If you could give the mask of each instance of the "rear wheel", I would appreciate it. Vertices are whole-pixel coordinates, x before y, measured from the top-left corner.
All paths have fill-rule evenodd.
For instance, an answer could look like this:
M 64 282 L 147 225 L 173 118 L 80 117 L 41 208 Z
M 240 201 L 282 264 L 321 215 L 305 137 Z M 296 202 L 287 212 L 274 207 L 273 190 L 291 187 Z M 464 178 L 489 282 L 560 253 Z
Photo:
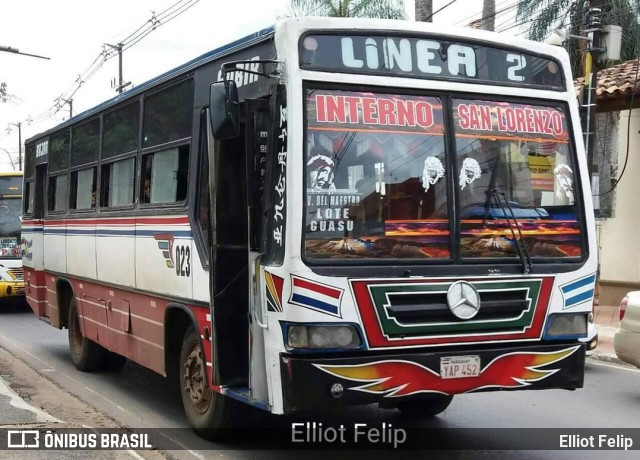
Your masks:
M 83 371 L 92 371 L 100 369 L 104 362 L 106 350 L 98 344 L 83 336 L 80 327 L 75 299 L 73 296 L 70 301 L 68 310 L 69 314 L 68 319 L 68 333 L 69 343 L 72 361 L 77 369 Z
M 405 417 L 415 419 L 420 419 L 429 418 L 437 415 L 447 409 L 453 399 L 453 395 L 430 394 L 432 395 L 424 395 L 414 399 L 401 402 L 397 407 Z
M 179 378 L 182 400 L 187 418 L 194 431 L 200 436 L 210 440 L 222 438 L 225 434 L 224 428 L 229 428 L 231 424 L 233 401 L 223 395 L 212 390 L 206 377 L 206 366 L 204 361 L 200 338 L 193 327 L 190 327 L 185 334 L 181 348 Z

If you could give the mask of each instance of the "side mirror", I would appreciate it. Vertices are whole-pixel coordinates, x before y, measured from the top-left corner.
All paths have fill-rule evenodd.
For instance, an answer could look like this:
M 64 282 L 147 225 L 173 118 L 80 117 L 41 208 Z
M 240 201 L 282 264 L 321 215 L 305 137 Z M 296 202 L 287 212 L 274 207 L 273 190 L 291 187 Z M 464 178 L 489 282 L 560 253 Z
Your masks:
M 239 133 L 239 117 L 238 94 L 236 83 L 232 80 L 225 80 L 217 82 L 211 84 L 210 89 L 209 108 L 210 106 L 210 119 L 212 132 L 215 138 L 220 139 L 236 137 Z

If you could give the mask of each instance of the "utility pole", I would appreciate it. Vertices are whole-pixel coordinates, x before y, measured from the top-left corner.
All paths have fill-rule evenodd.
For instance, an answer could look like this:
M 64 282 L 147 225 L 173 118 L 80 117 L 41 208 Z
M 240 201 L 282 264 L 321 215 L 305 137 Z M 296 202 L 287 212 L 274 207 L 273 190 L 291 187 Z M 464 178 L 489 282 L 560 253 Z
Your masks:
M 600 37 L 602 29 L 601 15 L 602 11 L 601 8 L 591 7 L 591 2 L 587 1 L 586 6 L 584 25 L 584 32 L 588 36 L 587 47 L 585 54 L 585 92 L 583 98 L 583 104 L 585 115 L 583 118 L 583 129 L 585 146 L 585 150 L 587 154 L 588 166 L 591 181 L 593 179 L 594 167 L 593 163 L 594 157 L 596 129 L 596 101 L 597 79 L 597 59 L 594 59 L 594 53 L 601 51 L 600 46 Z
M 19 154 L 18 159 L 18 165 L 19 171 L 22 171 L 22 152 L 21 148 L 22 144 L 21 137 L 21 122 L 17 122 L 19 123 L 9 123 L 9 125 L 18 127 L 19 142 L 19 146 L 18 153 Z
M 131 84 L 131 82 L 124 83 L 123 78 L 123 64 L 122 57 L 123 47 L 122 43 L 118 43 L 117 45 L 113 45 L 105 43 L 104 45 L 116 50 L 118 52 L 119 62 L 119 77 L 118 84 L 115 88 L 118 93 L 122 93 L 123 89 L 127 86 Z
M 70 119 L 73 115 L 72 109 L 73 99 L 68 99 L 60 98 L 60 100 L 69 105 L 69 117 Z

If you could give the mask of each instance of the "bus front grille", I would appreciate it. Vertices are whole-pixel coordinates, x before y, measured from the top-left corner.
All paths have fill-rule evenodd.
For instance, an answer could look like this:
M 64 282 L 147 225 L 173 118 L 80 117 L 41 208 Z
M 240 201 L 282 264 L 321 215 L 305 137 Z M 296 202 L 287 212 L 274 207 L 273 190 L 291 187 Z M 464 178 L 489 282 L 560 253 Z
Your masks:
M 388 294 L 389 303 L 386 307 L 389 316 L 395 319 L 399 324 L 440 323 L 446 323 L 459 320 L 451 313 L 447 301 L 447 294 L 443 292 L 435 292 L 433 293 L 399 294 Z M 507 320 L 519 318 L 528 307 L 530 303 L 525 290 L 501 291 L 500 292 L 490 291 L 480 292 L 480 309 L 474 320 Z
M 23 268 L 19 267 L 21 268 L 11 268 L 7 270 L 15 279 L 17 281 L 24 281 L 24 273 Z

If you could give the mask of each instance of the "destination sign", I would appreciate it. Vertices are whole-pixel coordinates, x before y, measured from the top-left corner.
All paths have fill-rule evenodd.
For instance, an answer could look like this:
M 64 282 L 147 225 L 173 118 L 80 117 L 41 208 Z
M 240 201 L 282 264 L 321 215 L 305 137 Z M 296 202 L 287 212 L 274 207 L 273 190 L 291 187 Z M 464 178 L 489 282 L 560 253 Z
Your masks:
M 333 72 L 364 73 L 383 75 L 432 79 L 462 80 L 476 83 L 513 84 L 520 86 L 535 86 L 556 90 L 564 90 L 562 73 L 558 64 L 552 59 L 514 50 L 495 48 L 477 44 L 428 38 L 370 35 L 331 35 L 311 34 L 302 38 L 300 50 L 301 54 L 301 68 L 306 69 Z
M 554 107 L 535 106 L 505 102 L 466 100 L 453 100 L 453 107 L 454 122 L 458 134 L 470 135 L 474 137 L 494 138 L 498 135 L 504 137 L 522 140 L 533 139 L 564 143 L 568 142 L 568 134 L 565 117 L 561 109 Z

